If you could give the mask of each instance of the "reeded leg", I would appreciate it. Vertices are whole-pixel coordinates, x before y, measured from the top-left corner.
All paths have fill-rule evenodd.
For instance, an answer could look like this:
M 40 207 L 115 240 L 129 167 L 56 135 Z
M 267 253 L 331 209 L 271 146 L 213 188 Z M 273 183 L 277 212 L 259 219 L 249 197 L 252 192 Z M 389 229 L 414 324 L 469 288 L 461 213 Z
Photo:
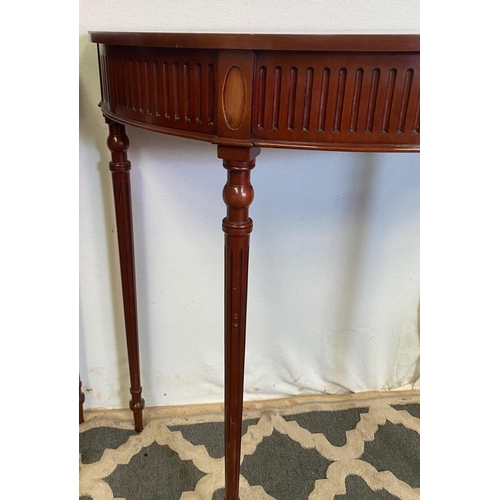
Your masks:
M 227 182 L 223 191 L 223 199 L 227 207 L 227 215 L 222 224 L 225 237 L 225 412 L 225 500 L 238 500 L 240 467 L 244 369 L 248 271 L 249 241 L 253 221 L 248 216 L 249 207 L 253 199 L 253 189 L 250 183 L 250 171 L 255 167 L 255 158 L 261 150 L 257 148 L 242 148 L 219 146 L 218 155 L 227 171 Z
M 135 431 L 139 432 L 143 430 L 142 412 L 144 405 L 144 401 L 141 396 L 142 390 L 140 379 L 140 371 L 135 276 L 133 236 L 130 179 L 131 162 L 126 158 L 129 141 L 125 131 L 125 126 L 106 118 L 105 119 L 109 127 L 109 134 L 107 145 L 111 152 L 112 160 L 109 164 L 112 175 L 120 264 L 126 335 L 131 388 L 130 389 L 131 396 L 130 407 L 134 416 Z
M 85 400 L 85 396 L 81 389 L 82 385 L 81 379 L 79 379 L 79 422 L 80 424 L 84 422 L 83 409 L 83 405 Z

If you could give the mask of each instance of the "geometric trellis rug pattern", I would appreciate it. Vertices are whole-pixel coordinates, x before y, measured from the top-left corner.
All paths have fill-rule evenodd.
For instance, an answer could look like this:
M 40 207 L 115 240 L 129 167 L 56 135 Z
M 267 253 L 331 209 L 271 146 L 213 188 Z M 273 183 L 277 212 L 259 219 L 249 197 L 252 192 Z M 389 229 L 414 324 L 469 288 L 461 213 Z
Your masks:
M 240 485 L 240 500 L 413 500 L 420 498 L 419 465 L 420 408 L 418 391 L 292 398 L 281 400 L 246 403 L 242 433 L 242 455 Z M 224 434 L 222 404 L 146 409 L 144 413 L 144 430 L 138 435 L 134 430 L 130 411 L 86 411 L 86 421 L 80 425 L 80 500 L 224 500 Z

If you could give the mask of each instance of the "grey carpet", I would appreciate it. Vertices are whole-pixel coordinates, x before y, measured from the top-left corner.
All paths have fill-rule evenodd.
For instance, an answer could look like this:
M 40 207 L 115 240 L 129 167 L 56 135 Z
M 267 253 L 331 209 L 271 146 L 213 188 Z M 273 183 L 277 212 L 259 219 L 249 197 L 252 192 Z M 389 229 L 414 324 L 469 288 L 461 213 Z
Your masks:
M 242 467 L 242 499 L 305 500 L 309 499 L 342 500 L 408 500 L 419 497 L 419 403 L 332 411 L 311 411 L 295 414 L 264 413 L 261 418 L 246 420 L 243 427 L 244 442 Z M 177 500 L 181 499 L 224 500 L 224 490 L 220 487 L 223 476 L 223 422 L 214 422 L 174 425 L 159 421 L 141 436 L 131 430 L 109 426 L 98 426 L 80 433 L 80 467 L 84 493 L 79 500 L 104 500 L 112 498 L 131 500 Z M 93 479 L 89 470 L 104 470 Z

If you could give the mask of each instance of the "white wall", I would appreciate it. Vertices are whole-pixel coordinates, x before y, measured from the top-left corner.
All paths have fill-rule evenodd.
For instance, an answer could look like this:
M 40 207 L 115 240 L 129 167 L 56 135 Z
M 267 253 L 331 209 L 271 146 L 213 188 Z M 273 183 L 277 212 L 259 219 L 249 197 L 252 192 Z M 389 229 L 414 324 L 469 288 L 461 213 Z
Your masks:
M 419 154 L 358 154 L 272 150 L 263 149 L 251 177 L 256 196 L 250 210 L 254 223 L 251 244 L 247 339 L 246 399 L 256 399 L 306 393 L 397 389 L 411 387 L 419 376 Z M 129 128 L 134 214 L 143 393 L 147 406 L 223 401 L 223 236 L 220 223 L 226 211 L 220 195 L 226 176 L 212 145 Z M 128 407 L 129 387 L 114 218 L 106 141 L 107 131 L 98 108 L 99 93 L 96 49 L 86 38 L 87 30 L 146 31 L 328 33 L 419 33 L 419 3 L 415 0 L 297 1 L 150 1 L 126 0 L 116 1 L 80 0 L 80 115 L 81 119 L 80 182 L 81 231 L 80 340 L 80 371 L 87 399 L 85 407 Z

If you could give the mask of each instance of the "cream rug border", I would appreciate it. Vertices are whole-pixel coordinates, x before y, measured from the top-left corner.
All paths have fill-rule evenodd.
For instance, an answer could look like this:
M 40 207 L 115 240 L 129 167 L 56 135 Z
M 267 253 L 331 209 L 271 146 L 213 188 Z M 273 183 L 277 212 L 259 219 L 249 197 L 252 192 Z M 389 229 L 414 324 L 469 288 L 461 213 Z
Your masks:
M 416 404 L 420 403 L 420 390 L 405 391 L 369 392 L 351 394 L 329 395 L 306 395 L 277 399 L 245 402 L 243 420 L 260 418 L 263 414 L 268 412 L 284 416 L 317 411 L 335 411 L 356 408 L 396 405 Z M 221 402 L 212 404 L 154 407 L 146 407 L 143 413 L 144 424 L 159 420 L 168 420 L 168 425 L 189 425 L 198 423 L 219 422 L 224 421 L 224 406 Z M 110 426 L 123 429 L 133 429 L 132 413 L 129 409 L 107 410 L 88 410 L 84 412 L 85 422 L 79 425 L 79 432 L 84 432 L 92 428 Z

